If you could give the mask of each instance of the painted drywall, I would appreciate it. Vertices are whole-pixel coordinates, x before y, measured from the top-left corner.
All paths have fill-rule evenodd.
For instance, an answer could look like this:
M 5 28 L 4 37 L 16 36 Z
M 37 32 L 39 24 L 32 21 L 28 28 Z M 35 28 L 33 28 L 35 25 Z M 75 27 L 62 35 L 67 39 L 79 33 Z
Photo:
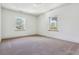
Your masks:
M 36 17 L 32 15 L 27 14 L 20 12 L 9 10 L 8 9 L 2 8 L 2 38 L 9 38 L 13 37 L 22 36 L 29 35 L 36 34 Z M 16 28 L 16 17 L 18 17 L 19 16 L 25 18 L 26 23 L 25 26 L 26 29 L 23 31 L 18 31 L 14 28 Z
M 1 40 L 1 3 L 0 5 L 0 42 Z
M 79 43 L 79 4 L 68 4 L 70 5 L 66 5 L 62 7 L 51 11 L 41 15 L 38 17 L 38 24 L 39 22 L 38 27 L 38 33 L 41 35 L 43 35 L 56 38 L 69 41 L 75 42 Z M 49 18 L 47 17 L 54 17 L 52 16 L 57 16 L 58 18 L 58 30 L 60 31 L 56 32 L 52 31 L 48 31 L 49 27 Z

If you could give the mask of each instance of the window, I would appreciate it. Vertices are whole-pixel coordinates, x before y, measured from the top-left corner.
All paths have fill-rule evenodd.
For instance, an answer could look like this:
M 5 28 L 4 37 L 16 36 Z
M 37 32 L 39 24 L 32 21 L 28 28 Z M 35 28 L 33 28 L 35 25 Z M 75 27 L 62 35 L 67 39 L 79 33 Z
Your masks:
M 49 31 L 58 31 L 57 22 L 57 17 L 49 17 Z
M 16 20 L 16 30 L 24 30 L 25 28 L 25 19 L 22 17 L 17 17 Z

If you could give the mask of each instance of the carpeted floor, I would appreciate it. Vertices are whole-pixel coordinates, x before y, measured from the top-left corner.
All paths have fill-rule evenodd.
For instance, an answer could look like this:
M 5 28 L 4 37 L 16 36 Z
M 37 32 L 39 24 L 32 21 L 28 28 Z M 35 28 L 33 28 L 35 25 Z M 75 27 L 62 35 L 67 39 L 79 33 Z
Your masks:
M 17 39 L 5 40 L 1 43 L 0 44 L 0 55 L 72 55 L 79 54 L 79 44 L 74 43 L 61 40 L 48 38 L 40 36 L 33 36 L 29 37 L 19 38 Z

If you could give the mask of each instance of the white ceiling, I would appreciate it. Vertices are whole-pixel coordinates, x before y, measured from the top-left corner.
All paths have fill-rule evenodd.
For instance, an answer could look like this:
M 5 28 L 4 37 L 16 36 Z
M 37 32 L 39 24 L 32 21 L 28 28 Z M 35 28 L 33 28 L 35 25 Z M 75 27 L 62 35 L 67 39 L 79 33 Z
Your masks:
M 64 4 L 60 3 L 3 3 L 2 6 L 3 8 L 12 9 L 10 10 L 20 11 L 31 14 L 35 15 L 39 15 L 46 12 L 50 10 L 58 7 Z

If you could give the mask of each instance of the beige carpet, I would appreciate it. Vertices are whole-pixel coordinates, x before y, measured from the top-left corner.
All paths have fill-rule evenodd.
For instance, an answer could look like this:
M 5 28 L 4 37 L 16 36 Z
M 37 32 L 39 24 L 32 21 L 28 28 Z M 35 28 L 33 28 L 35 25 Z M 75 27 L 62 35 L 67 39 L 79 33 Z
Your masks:
M 58 39 L 53 39 L 39 36 L 30 36 L 32 37 L 27 37 L 15 39 L 8 40 L 4 41 L 1 43 L 0 44 L 0 55 L 72 55 L 79 54 L 79 44 L 74 43 L 60 40 Z

